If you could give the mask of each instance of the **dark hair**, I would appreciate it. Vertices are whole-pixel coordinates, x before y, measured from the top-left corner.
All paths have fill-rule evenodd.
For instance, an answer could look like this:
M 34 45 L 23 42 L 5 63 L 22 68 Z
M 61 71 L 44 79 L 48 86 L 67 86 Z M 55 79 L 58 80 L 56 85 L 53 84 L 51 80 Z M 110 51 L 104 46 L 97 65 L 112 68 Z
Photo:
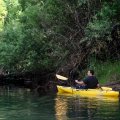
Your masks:
M 92 75 L 94 75 L 94 70 L 89 70 Z

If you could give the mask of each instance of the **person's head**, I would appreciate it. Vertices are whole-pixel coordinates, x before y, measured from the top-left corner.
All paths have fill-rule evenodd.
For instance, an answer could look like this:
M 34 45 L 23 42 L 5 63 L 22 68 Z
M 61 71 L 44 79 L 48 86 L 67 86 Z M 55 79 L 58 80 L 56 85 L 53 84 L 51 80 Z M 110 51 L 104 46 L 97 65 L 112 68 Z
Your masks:
M 89 76 L 93 76 L 94 74 L 94 70 L 88 70 L 87 75 Z

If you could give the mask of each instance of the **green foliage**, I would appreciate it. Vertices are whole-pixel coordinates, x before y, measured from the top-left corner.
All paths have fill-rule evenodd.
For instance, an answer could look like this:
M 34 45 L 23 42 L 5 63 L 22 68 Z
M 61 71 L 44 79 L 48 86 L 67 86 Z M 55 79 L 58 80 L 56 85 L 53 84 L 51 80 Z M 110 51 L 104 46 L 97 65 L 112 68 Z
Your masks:
M 13 1 L 6 1 L 6 2 L 8 13 L 7 17 L 5 22 L 6 22 L 3 33 L 1 33 L 1 40 L 2 40 L 0 44 L 1 45 L 0 52 L 0 65 L 6 69 L 10 70 L 11 71 L 21 71 L 34 70 L 41 69 L 39 70 L 49 69 L 53 69 L 58 66 L 61 62 L 57 60 L 61 60 L 67 53 L 64 48 L 63 48 L 54 42 L 54 34 L 60 29 L 55 29 L 53 30 L 54 25 L 57 26 L 57 23 L 59 27 L 59 21 L 60 21 L 61 24 L 63 22 L 62 18 L 59 20 L 55 23 L 55 19 L 59 16 L 56 17 L 56 14 L 62 17 L 63 15 L 61 9 L 56 9 L 58 10 L 53 9 L 56 1 L 42 2 L 44 1 L 27 1 L 21 0 L 21 3 L 23 3 L 26 5 L 25 8 L 21 8 L 24 6 L 17 1 L 11 0 Z
M 0 43 L 1 47 L 0 48 L 0 55 L 1 53 L 0 60 L 0 64 L 4 66 L 4 68 L 8 69 L 12 69 L 16 66 L 13 65 L 17 64 L 18 61 L 20 57 L 19 56 L 18 52 L 19 46 L 21 43 L 21 41 L 24 37 L 23 33 L 22 35 L 22 30 L 20 25 L 18 24 L 20 23 L 14 23 L 16 22 L 7 24 L 5 31 L 2 34 L 2 38 L 1 36 L 2 41 Z
M 94 53 L 99 56 L 99 58 L 103 59 L 103 56 L 105 60 L 106 59 L 103 55 L 103 54 L 105 55 L 106 54 L 108 59 L 109 57 L 110 59 L 109 47 L 108 47 L 110 42 L 114 40 L 111 38 L 111 34 L 112 28 L 114 25 L 114 24 L 119 23 L 119 18 L 116 18 L 120 16 L 119 15 L 117 11 L 119 11 L 120 9 L 120 7 L 118 5 L 120 2 L 114 1 L 116 2 L 104 1 L 102 4 L 102 8 L 93 16 L 92 17 L 90 21 L 88 23 L 85 29 L 85 37 L 82 38 L 82 40 L 80 40 L 80 44 L 86 44 L 86 47 L 91 47 L 90 51 L 88 52 L 92 55 Z M 113 50 L 114 52 L 116 48 L 118 47 L 116 46 L 114 46 Z
M 5 18 L 7 13 L 6 8 L 6 6 L 3 0 L 1 0 L 0 3 L 0 31 L 4 30 L 3 29 L 4 23 L 4 18 Z
M 21 8 L 19 3 L 18 0 L 5 0 L 7 12 L 7 15 L 5 19 L 6 24 L 8 22 L 12 22 L 14 20 L 19 20 L 19 16 L 21 13 Z
M 104 62 L 100 61 L 96 60 L 98 61 L 92 61 L 90 64 L 89 68 L 94 69 L 97 77 L 98 77 L 99 80 L 101 84 L 103 84 L 107 82 L 114 81 L 115 81 L 119 80 L 120 74 L 120 62 L 118 61 L 107 61 L 103 63 Z
M 0 5 L 5 7 L 0 7 L 0 14 L 5 12 L 8 15 L 5 14 L 2 19 L 5 23 L 0 26 L 4 30 L 0 34 L 0 66 L 11 71 L 21 71 L 34 70 L 41 69 L 39 70 L 47 69 L 52 70 L 57 68 L 63 64 L 68 64 L 69 61 L 74 66 L 85 59 L 87 59 L 89 55 L 93 53 L 98 54 L 98 52 L 100 57 L 102 53 L 106 53 L 107 46 L 107 42 L 112 41 L 110 36 L 111 28 L 114 22 L 119 22 L 119 16 L 120 18 L 119 12 L 120 8 L 117 2 L 119 3 L 119 1 L 111 2 L 107 0 L 98 0 L 96 3 L 96 0 L 91 1 L 89 0 L 60 0 L 62 1 L 54 0 L 4 0 L 5 5 Z M 74 61 L 73 56 L 75 56 L 75 64 Z M 105 50 L 101 51 L 101 48 Z M 118 19 L 115 17 L 118 16 Z
M 107 40 L 107 38 L 105 39 L 103 38 L 107 35 L 105 34 L 110 34 L 111 30 L 111 26 L 112 22 L 110 18 L 112 16 L 115 14 L 114 9 L 113 11 L 109 5 L 105 3 L 100 11 L 101 12 L 99 12 L 94 16 L 93 17 L 91 21 L 90 20 L 87 26 L 85 31 L 86 33 L 86 39 L 95 41 L 100 39 L 101 37 L 101 40 Z

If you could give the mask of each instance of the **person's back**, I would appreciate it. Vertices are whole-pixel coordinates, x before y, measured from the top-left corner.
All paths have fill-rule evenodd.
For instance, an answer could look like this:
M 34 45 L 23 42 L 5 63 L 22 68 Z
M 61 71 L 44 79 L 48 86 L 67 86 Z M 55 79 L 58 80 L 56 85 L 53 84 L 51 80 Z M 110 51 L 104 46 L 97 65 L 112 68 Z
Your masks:
M 93 70 L 89 70 L 87 73 L 88 77 L 87 75 L 87 79 L 86 77 L 85 79 L 81 81 L 75 80 L 76 83 L 80 85 L 80 88 L 84 87 L 82 88 L 86 88 L 89 89 L 87 88 L 94 89 L 98 87 L 99 87 L 99 83 L 97 79 L 94 75 L 94 71 Z
M 82 81 L 85 83 L 87 89 L 88 88 L 94 89 L 98 87 L 97 84 L 98 86 L 98 81 L 96 77 L 94 76 L 88 76 L 87 78 Z

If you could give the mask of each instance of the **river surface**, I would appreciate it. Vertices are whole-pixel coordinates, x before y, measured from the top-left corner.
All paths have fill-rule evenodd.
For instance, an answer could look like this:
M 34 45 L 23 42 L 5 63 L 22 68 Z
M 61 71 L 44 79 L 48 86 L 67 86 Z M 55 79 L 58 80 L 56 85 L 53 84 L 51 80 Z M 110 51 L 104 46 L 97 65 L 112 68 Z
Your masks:
M 26 90 L 21 89 L 17 90 L 11 90 L 7 91 L 3 90 L 0 91 L 0 120 L 120 120 L 120 104 L 119 99 L 115 99 L 111 98 L 110 99 L 106 98 L 78 97 L 67 95 L 49 95 L 39 96 Z

